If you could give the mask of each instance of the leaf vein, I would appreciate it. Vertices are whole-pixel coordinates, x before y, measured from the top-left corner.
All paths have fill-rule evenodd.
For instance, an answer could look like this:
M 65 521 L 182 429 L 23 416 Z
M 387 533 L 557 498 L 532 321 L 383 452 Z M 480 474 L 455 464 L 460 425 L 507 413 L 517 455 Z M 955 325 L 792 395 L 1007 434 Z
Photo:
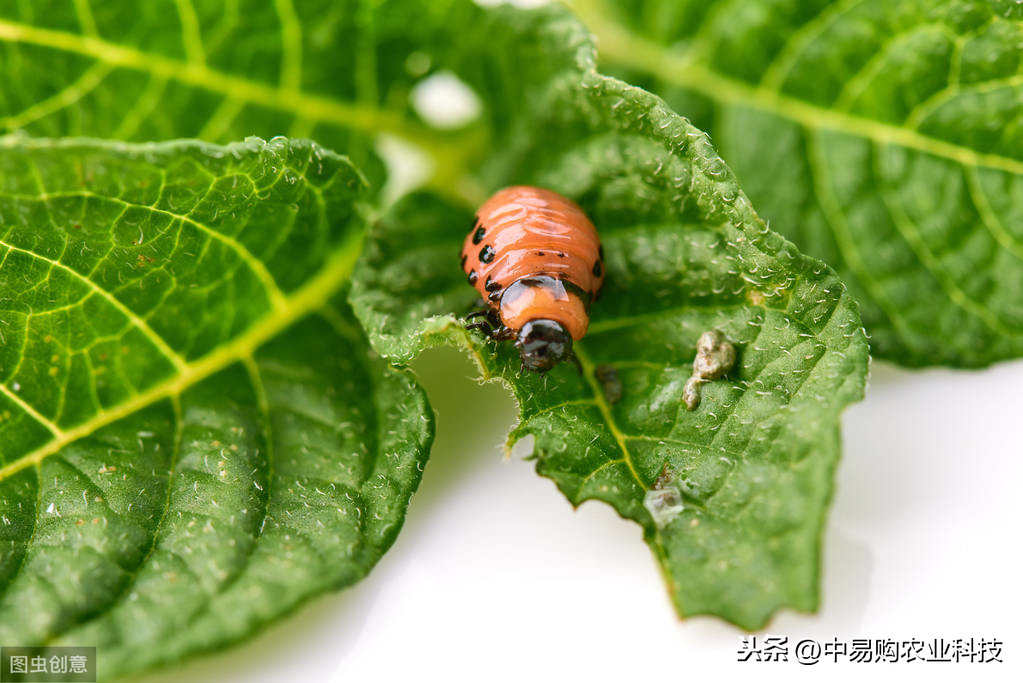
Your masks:
M 184 368 L 186 364 L 183 358 L 172 349 L 167 342 L 150 327 L 147 323 L 121 302 L 114 295 L 97 284 L 91 279 L 59 261 L 48 258 L 31 250 L 18 247 L 0 239 L 0 245 L 10 250 L 15 251 L 48 263 L 52 266 L 68 273 L 73 277 L 81 282 L 116 308 L 121 314 L 125 315 L 138 330 L 151 341 L 158 350 L 179 369 Z
M 999 334 L 1012 335 L 1013 333 L 991 310 L 968 296 L 945 270 L 927 244 L 914 223 L 897 204 L 891 193 L 891 188 L 880 168 L 881 148 L 875 145 L 873 151 L 874 174 L 877 178 L 882 202 L 892 219 L 894 225 L 916 255 L 918 260 L 940 285 L 952 303 L 983 322 L 991 329 Z
M 826 108 L 780 92 L 763 84 L 754 85 L 725 75 L 705 65 L 692 62 L 683 55 L 665 51 L 659 46 L 631 32 L 622 32 L 620 28 L 613 30 L 602 26 L 601 30 L 617 33 L 617 40 L 602 41 L 605 55 L 625 65 L 641 69 L 674 86 L 690 89 L 712 100 L 741 108 L 754 108 L 809 129 L 837 131 L 878 143 L 889 144 L 920 151 L 966 165 L 992 168 L 1023 175 L 1023 160 L 980 150 L 934 137 L 909 128 Z
M 275 335 L 306 315 L 319 309 L 349 277 L 357 257 L 361 250 L 362 234 L 349 237 L 348 242 L 338 250 L 321 271 L 291 296 L 285 309 L 265 316 L 232 341 L 185 366 L 178 374 L 161 382 L 66 432 L 34 450 L 0 468 L 0 481 L 58 451 L 69 443 L 89 435 L 101 428 L 165 398 L 179 395 L 188 388 L 242 359 Z
M 967 184 L 968 192 L 975 207 L 982 218 L 982 222 L 996 240 L 1017 258 L 1023 261 L 1023 243 L 1010 234 L 1002 221 L 992 208 L 982 184 L 976 168 L 964 167 Z
M 299 91 L 301 87 L 302 75 L 302 28 L 292 0 L 275 0 L 275 5 L 281 26 L 281 38 L 282 42 L 280 83 L 282 88 L 287 91 Z
M 188 64 L 204 65 L 206 60 L 196 9 L 190 0 L 176 0 L 177 11 L 182 29 L 182 41 Z
M 0 126 L 9 130 L 14 130 L 18 129 L 76 103 L 98 87 L 112 70 L 110 65 L 96 62 L 82 73 L 79 78 L 49 97 L 34 103 L 29 107 L 16 114 L 8 115 L 0 118 Z
M 807 165 L 811 178 L 811 185 L 818 200 L 824 218 L 831 231 L 843 259 L 891 322 L 898 334 L 906 341 L 912 339 L 913 333 L 908 322 L 891 302 L 880 283 L 873 275 L 864 260 L 845 222 L 845 217 L 838 199 L 832 194 L 824 172 L 825 164 L 822 150 L 815 131 L 806 128 L 805 137 L 807 149 Z
M 410 120 L 399 112 L 302 91 L 292 91 L 213 69 L 204 64 L 192 64 L 101 39 L 0 19 L 0 41 L 32 44 L 80 54 L 108 64 L 173 80 L 246 102 L 373 134 L 389 132 L 437 153 L 436 134 L 424 126 Z

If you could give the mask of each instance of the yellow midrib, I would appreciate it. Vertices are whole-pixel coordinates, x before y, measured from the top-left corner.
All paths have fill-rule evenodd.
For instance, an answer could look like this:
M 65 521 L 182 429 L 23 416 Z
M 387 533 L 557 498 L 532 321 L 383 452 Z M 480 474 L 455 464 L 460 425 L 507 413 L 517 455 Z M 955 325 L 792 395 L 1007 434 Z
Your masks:
M 580 344 L 576 344 L 575 353 L 580 362 L 585 380 L 593 394 L 595 403 L 604 420 L 606 426 L 615 440 L 622 454 L 621 460 L 626 466 L 641 490 L 647 490 L 648 486 L 638 472 L 627 444 L 628 438 L 618 426 L 606 397 L 596 378 L 594 362 Z M 681 614 L 682 610 L 681 599 L 673 576 L 671 572 L 667 549 L 661 534 L 661 530 L 654 524 L 648 543 L 656 556 L 671 595 Z M 645 529 L 650 530 L 646 525 L 641 524 Z
M 106 301 L 129 320 L 132 324 L 148 341 L 154 345 L 169 362 L 179 369 L 185 367 L 185 362 L 181 357 L 160 335 L 156 333 L 148 323 L 107 290 L 99 286 L 89 278 L 58 260 L 50 258 L 31 250 L 16 246 L 0 238 L 0 247 L 11 252 L 21 253 L 31 258 L 40 260 L 48 264 L 51 268 L 58 269 L 69 274 L 72 278 L 88 287 L 90 291 Z
M 228 98 L 289 112 L 303 117 L 373 133 L 390 132 L 429 149 L 435 146 L 434 136 L 397 114 L 368 105 L 348 103 L 327 97 L 307 93 L 292 87 L 276 87 L 213 69 L 201 62 L 187 62 L 117 44 L 99 38 L 37 27 L 0 18 L 0 40 L 36 45 L 83 55 L 112 66 L 135 70 L 221 94 Z
M 389 134 L 417 147 L 430 159 L 434 168 L 425 185 L 446 197 L 459 200 L 469 196 L 475 206 L 478 187 L 465 173 L 467 161 L 486 148 L 487 140 L 483 128 L 476 128 L 457 136 L 438 131 L 411 119 L 400 112 L 361 102 L 348 102 L 327 96 L 311 94 L 301 89 L 301 51 L 289 50 L 282 57 L 282 83 L 278 86 L 255 81 L 212 68 L 202 61 L 184 61 L 117 44 L 92 35 L 82 35 L 39 27 L 0 18 L 0 40 L 39 46 L 81 55 L 112 68 L 122 68 L 148 74 L 158 83 L 170 81 L 212 92 L 225 98 L 217 112 L 230 111 L 230 103 L 256 106 L 288 113 L 301 120 L 352 129 L 374 136 Z M 282 16 L 285 34 L 292 39 L 301 32 L 295 17 L 286 12 Z M 76 92 L 58 97 L 46 107 L 58 106 L 63 98 L 82 95 Z M 289 4 L 283 0 L 277 0 L 281 6 Z M 218 119 L 216 113 L 210 123 Z
M 185 390 L 221 370 L 252 355 L 260 346 L 301 318 L 321 308 L 349 277 L 361 249 L 363 234 L 359 232 L 348 239 L 316 276 L 287 298 L 282 308 L 273 310 L 244 333 L 227 344 L 187 365 L 177 374 L 122 403 L 77 426 L 59 432 L 46 444 L 0 468 L 0 481 L 27 467 L 34 465 L 71 443 L 163 399 L 182 394 Z
M 807 129 L 829 130 L 867 139 L 878 143 L 895 145 L 951 160 L 968 167 L 985 167 L 1023 175 L 1023 161 L 995 154 L 982 153 L 970 148 L 926 135 L 915 130 L 818 106 L 758 85 L 752 85 L 721 74 L 679 52 L 645 39 L 608 20 L 598 8 L 588 3 L 577 3 L 582 19 L 599 38 L 599 51 L 601 56 L 616 63 L 645 71 L 670 84 L 691 90 L 718 102 L 757 109 L 796 123 Z
M 579 342 L 575 346 L 575 354 L 579 361 L 583 371 L 583 376 L 594 396 L 594 403 L 601 414 L 608 429 L 611 433 L 622 453 L 622 460 L 627 466 L 631 474 L 641 489 L 646 489 L 647 485 L 637 471 L 627 444 L 627 437 L 618 427 L 602 389 L 596 379 L 594 362 Z

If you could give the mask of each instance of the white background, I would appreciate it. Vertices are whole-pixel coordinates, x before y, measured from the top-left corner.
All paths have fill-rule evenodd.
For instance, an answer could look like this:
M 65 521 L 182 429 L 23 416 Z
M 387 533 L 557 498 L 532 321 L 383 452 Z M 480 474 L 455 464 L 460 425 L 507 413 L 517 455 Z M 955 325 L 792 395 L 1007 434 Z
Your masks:
M 638 527 L 623 520 L 604 504 L 588 501 L 575 512 L 549 480 L 538 477 L 519 451 L 510 461 L 502 458 L 503 435 L 514 422 L 514 403 L 500 384 L 475 385 L 470 363 L 453 350 L 434 350 L 415 363 L 438 413 L 438 439 L 397 543 L 365 581 L 346 591 L 318 599 L 239 647 L 139 680 L 155 682 L 370 681 L 663 681 L 739 679 L 774 681 L 823 676 L 827 680 L 1023 680 L 1020 524 L 1023 505 L 1023 362 L 1006 363 L 983 371 L 906 371 L 875 362 L 866 399 L 845 412 L 844 449 L 826 542 L 822 608 L 816 616 L 779 612 L 765 632 L 821 640 L 863 638 L 998 638 L 1004 641 L 1003 664 L 914 663 L 910 664 L 819 664 L 736 662 L 742 631 L 708 617 L 679 622 Z

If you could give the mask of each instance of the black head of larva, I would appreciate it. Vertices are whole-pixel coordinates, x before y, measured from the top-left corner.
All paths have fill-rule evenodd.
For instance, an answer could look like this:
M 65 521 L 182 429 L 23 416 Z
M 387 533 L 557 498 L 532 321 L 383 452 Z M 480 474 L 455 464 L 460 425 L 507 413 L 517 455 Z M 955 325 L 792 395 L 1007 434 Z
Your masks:
M 519 348 L 522 368 L 542 373 L 546 372 L 559 362 L 572 356 L 572 338 L 562 325 L 552 320 L 538 319 L 526 323 L 520 331 L 515 345 Z

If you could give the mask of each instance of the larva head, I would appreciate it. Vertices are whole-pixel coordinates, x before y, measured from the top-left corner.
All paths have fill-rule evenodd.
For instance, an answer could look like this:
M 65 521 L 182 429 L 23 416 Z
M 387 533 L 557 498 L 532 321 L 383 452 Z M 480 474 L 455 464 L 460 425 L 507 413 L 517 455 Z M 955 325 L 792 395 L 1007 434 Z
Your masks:
M 527 322 L 521 329 L 515 344 L 519 349 L 523 368 L 542 373 L 546 372 L 559 362 L 572 356 L 572 338 L 562 325 L 552 320 L 538 319 Z

